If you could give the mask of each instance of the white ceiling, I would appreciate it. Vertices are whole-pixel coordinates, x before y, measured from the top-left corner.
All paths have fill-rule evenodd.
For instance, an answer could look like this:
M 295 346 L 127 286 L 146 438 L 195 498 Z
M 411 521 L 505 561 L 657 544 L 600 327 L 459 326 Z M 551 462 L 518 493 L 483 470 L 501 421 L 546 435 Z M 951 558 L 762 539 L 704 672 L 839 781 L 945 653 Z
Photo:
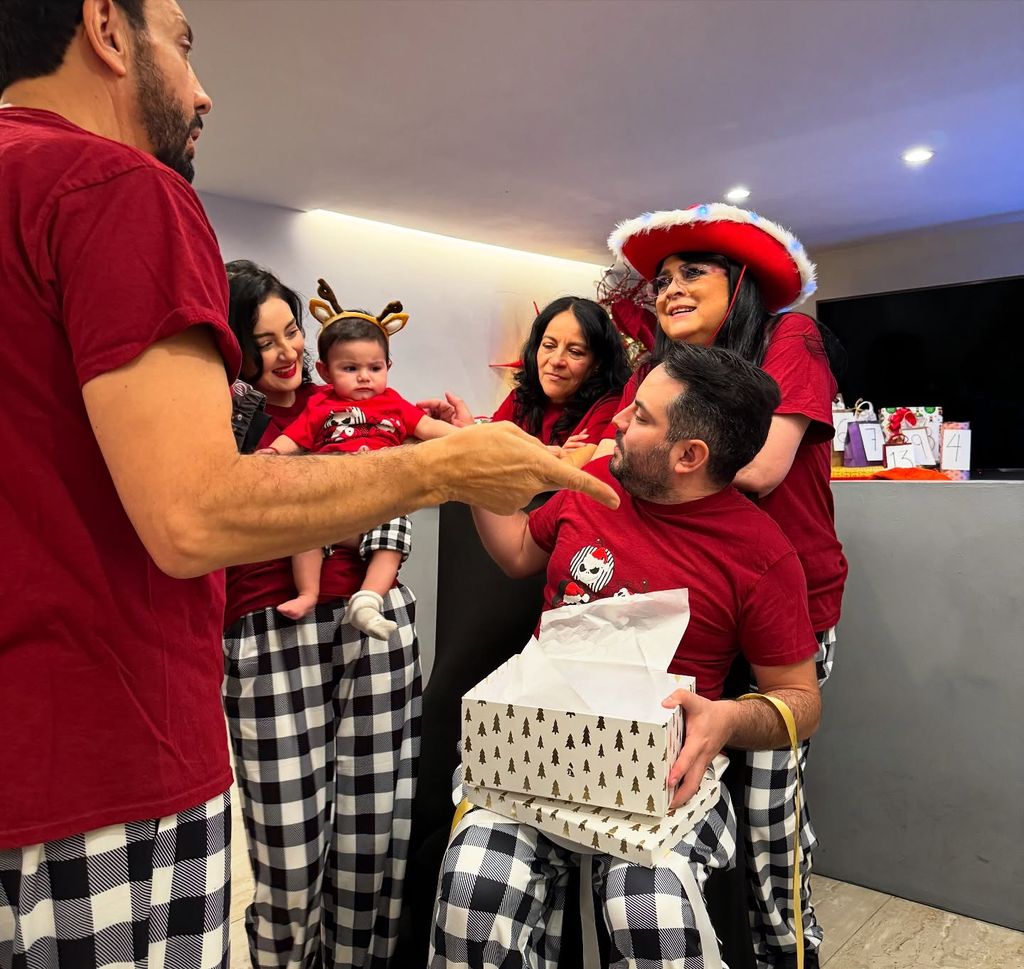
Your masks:
M 906 229 L 1024 210 L 1024 2 L 1017 0 L 199 0 L 181 0 L 197 36 L 193 64 L 215 103 L 197 152 L 197 189 L 299 209 L 323 208 L 465 238 L 588 261 L 608 261 L 604 241 L 615 222 L 648 210 L 716 199 L 737 182 L 752 188 L 749 206 L 790 225 L 808 245 L 822 247 Z M 937 148 L 934 162 L 920 170 L 908 170 L 898 155 L 918 142 Z

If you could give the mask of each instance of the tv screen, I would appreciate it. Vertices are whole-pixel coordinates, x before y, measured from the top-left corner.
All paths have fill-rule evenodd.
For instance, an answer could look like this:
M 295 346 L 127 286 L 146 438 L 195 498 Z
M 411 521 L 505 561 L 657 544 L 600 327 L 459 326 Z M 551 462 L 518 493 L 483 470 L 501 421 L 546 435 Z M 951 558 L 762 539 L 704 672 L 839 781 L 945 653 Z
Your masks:
M 838 384 L 849 407 L 860 397 L 877 406 L 942 406 L 944 420 L 970 422 L 972 433 L 971 464 L 981 475 L 1024 477 L 1024 276 L 821 301 L 817 302 L 817 316 L 838 338 L 847 352 L 847 367 Z

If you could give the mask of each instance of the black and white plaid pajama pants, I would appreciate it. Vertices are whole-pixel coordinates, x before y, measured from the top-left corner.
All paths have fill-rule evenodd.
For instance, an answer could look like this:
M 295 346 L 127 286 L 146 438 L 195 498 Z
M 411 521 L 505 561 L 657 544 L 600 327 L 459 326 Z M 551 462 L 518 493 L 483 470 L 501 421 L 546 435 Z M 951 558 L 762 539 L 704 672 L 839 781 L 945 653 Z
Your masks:
M 449 845 L 442 867 L 428 969 L 556 969 L 561 941 L 562 916 L 569 868 L 579 866 L 581 856 L 547 838 L 535 829 L 478 809 L 469 813 L 466 824 Z M 600 897 L 611 944 L 609 969 L 661 969 L 669 964 L 677 969 L 704 969 L 704 960 L 694 915 L 678 877 L 666 868 L 651 869 L 602 854 L 594 857 L 594 888 Z M 702 892 L 709 868 L 729 867 L 735 860 L 736 820 L 728 794 L 723 788 L 722 797 L 709 814 L 675 849 L 688 863 Z
M 791 890 L 793 832 L 795 823 L 794 798 L 797 773 L 792 751 L 787 748 L 770 751 L 751 751 L 747 753 L 745 788 L 746 809 L 743 830 L 747 857 L 748 879 L 747 892 L 751 930 L 758 969 L 770 969 L 781 954 L 797 951 Z M 810 875 L 812 852 L 818 843 L 810 819 L 806 798 L 802 796 L 799 828 L 802 851 L 801 876 L 801 907 L 805 948 L 818 948 L 824 933 L 816 919 L 811 901 Z M 824 686 L 832 670 L 836 642 L 835 627 L 817 634 L 819 649 L 815 657 L 819 686 Z M 799 770 L 801 777 L 806 765 L 810 742 L 806 740 L 799 745 Z
M 385 969 L 396 942 L 411 821 L 420 734 L 421 681 L 413 593 L 400 585 L 385 596 L 382 614 L 400 627 L 385 641 L 368 637 L 340 621 L 347 600 L 319 606 L 303 620 L 295 622 L 270 609 L 249 613 L 225 633 L 226 672 L 224 694 L 255 883 L 255 897 L 245 915 L 253 966 L 279 968 L 322 966 Z M 403 545 L 408 540 L 392 521 L 379 542 Z
M 359 553 L 363 559 L 367 559 L 376 551 L 386 550 L 401 552 L 403 564 L 412 550 L 411 524 L 407 516 L 400 517 L 384 523 L 364 533 L 360 542 Z
M 230 897 L 230 794 L 224 793 L 201 805 L 161 818 L 113 825 L 56 841 L 0 851 L 0 969 L 214 969 L 228 966 L 228 921 Z

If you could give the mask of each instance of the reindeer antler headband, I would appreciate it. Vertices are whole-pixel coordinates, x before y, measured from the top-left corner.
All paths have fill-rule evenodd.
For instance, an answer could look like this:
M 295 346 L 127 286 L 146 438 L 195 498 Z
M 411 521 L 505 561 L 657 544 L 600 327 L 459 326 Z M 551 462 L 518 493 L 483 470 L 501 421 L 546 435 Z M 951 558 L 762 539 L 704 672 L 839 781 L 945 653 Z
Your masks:
M 360 319 L 374 324 L 389 338 L 401 331 L 406 326 L 409 317 L 407 313 L 402 312 L 403 307 L 401 302 L 396 300 L 388 303 L 377 317 L 357 311 L 347 311 L 342 308 L 330 286 L 323 278 L 319 278 L 317 293 L 324 299 L 310 299 L 309 304 L 310 313 L 321 323 L 321 333 L 331 325 L 345 319 Z

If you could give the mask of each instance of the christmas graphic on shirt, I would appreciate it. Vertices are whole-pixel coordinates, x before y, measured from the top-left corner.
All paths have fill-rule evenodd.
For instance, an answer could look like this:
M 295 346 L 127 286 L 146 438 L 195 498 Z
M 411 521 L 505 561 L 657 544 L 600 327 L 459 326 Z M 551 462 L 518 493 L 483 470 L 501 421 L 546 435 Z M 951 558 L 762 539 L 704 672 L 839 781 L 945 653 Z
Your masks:
M 333 410 L 322 425 L 316 444 L 316 450 L 323 450 L 331 445 L 340 445 L 347 449 L 350 444 L 354 450 L 369 449 L 366 438 L 380 438 L 382 442 L 376 446 L 396 446 L 404 440 L 404 429 L 400 419 L 384 417 L 379 420 L 372 420 L 359 406 L 353 405 L 342 410 Z
M 352 453 L 399 446 L 411 435 L 425 414 L 389 388 L 375 397 L 356 402 L 340 398 L 329 387 L 312 398 L 301 416 L 284 431 L 285 435 L 307 450 L 319 453 Z
M 785 665 L 811 657 L 818 647 L 808 618 L 805 581 L 796 553 L 773 521 L 732 488 L 679 505 L 661 505 L 632 498 L 609 473 L 606 460 L 589 464 L 588 469 L 620 494 L 621 505 L 614 512 L 577 493 L 562 491 L 530 516 L 530 533 L 539 547 L 550 553 L 544 597 L 544 609 L 592 602 L 599 599 L 679 588 L 689 589 L 690 622 L 668 671 L 695 677 L 699 694 L 716 699 L 732 661 L 741 651 L 752 664 Z
M 565 605 L 578 605 L 611 595 L 620 597 L 650 590 L 647 579 L 641 580 L 638 587 L 631 586 L 627 583 L 617 588 L 613 585 L 605 596 L 597 595 L 611 585 L 615 572 L 615 556 L 602 539 L 596 539 L 593 544 L 586 544 L 572 554 L 568 568 L 569 576 L 558 582 L 547 605 L 553 609 Z

